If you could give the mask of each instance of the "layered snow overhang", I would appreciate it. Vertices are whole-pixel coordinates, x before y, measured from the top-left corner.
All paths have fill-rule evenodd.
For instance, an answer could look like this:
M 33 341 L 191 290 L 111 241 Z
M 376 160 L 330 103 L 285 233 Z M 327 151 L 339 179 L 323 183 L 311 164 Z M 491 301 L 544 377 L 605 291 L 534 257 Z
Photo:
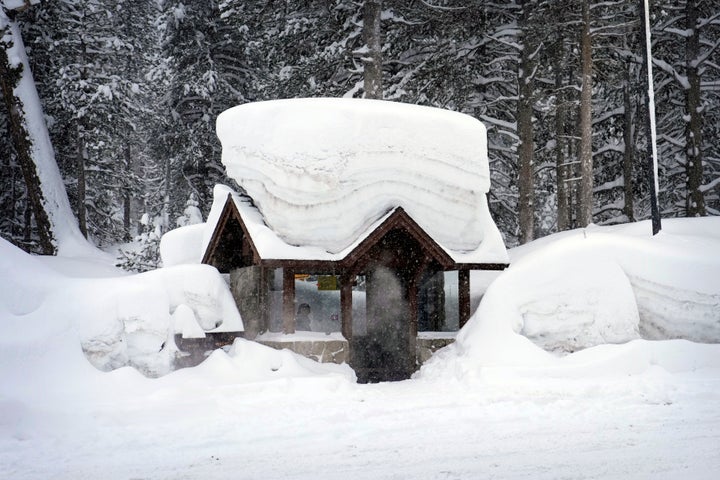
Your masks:
M 353 99 L 316 98 L 281 100 L 244 104 L 223 112 L 217 119 L 217 132 L 222 144 L 222 161 L 228 173 L 249 196 L 262 214 L 265 223 L 287 244 L 315 247 L 331 253 L 343 252 L 386 213 L 400 206 L 438 243 L 455 252 L 495 251 L 494 261 L 506 261 L 504 244 L 489 212 L 486 195 L 490 186 L 485 127 L 481 122 L 467 115 L 435 108 L 384 101 Z

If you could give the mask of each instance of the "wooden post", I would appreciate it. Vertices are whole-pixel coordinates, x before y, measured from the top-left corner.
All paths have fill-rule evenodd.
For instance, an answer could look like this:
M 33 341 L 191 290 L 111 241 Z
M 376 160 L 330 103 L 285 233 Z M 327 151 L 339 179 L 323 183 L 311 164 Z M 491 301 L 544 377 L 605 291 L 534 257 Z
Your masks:
M 429 259 L 426 256 L 421 263 L 417 265 L 417 269 L 412 275 L 408 284 L 408 302 L 410 319 L 409 317 L 409 332 L 414 349 L 415 340 L 418 330 L 419 304 L 418 301 L 419 286 L 424 274 L 430 263 Z
M 466 324 L 470 317 L 470 271 L 466 269 L 462 269 L 458 271 L 458 288 L 459 328 L 461 328 Z
M 352 340 L 352 288 L 355 276 L 353 275 L 343 275 L 340 277 L 341 285 L 341 293 L 340 297 L 341 303 L 341 330 L 343 335 L 348 342 Z
M 260 290 L 261 300 L 260 334 L 269 331 L 270 321 L 270 297 L 272 288 L 271 287 L 274 277 L 274 273 L 272 269 L 265 267 L 261 267 L 261 286 Z
M 408 368 L 411 373 L 417 370 L 419 364 L 417 352 L 417 344 L 419 308 L 418 295 L 419 297 L 419 289 L 424 273 L 430 264 L 430 258 L 424 257 L 421 263 L 416 266 L 416 270 L 413 274 L 408 284 L 408 295 L 409 331 L 409 343 Z
M 283 333 L 288 334 L 295 333 L 295 314 L 294 310 L 295 290 L 295 280 L 294 271 L 286 266 L 283 270 L 283 305 L 282 309 L 283 315 Z
M 409 332 L 408 345 L 408 354 L 407 358 L 408 364 L 408 372 L 411 373 L 417 370 L 418 359 L 417 358 L 417 344 L 418 322 L 419 307 L 418 304 L 418 283 L 417 278 L 420 275 L 416 275 L 416 277 L 408 286 L 408 305 L 409 323 L 408 328 Z

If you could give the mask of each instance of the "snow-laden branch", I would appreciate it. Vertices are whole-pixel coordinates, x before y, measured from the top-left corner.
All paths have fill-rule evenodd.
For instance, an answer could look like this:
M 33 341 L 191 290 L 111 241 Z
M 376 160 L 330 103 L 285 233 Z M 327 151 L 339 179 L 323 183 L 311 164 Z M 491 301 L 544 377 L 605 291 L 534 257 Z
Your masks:
M 708 25 L 712 24 L 713 25 L 720 25 L 720 11 L 718 11 L 718 12 L 711 16 L 707 18 L 698 19 L 697 24 L 697 29 L 701 29 Z
M 624 187 L 624 177 L 621 175 L 615 179 L 594 187 L 594 193 L 598 193 Z
M 512 131 L 517 131 L 517 122 L 510 122 L 495 118 L 484 115 L 480 115 L 481 120 L 489 124 L 503 128 Z
M 675 68 L 666 62 L 657 58 L 653 58 L 652 63 L 659 68 L 674 77 L 682 87 L 684 89 L 689 89 L 690 85 L 687 76 L 681 74 L 675 70 Z
M 420 0 L 421 3 L 427 7 L 435 10 L 442 11 L 460 11 L 465 10 L 469 7 L 464 6 L 462 7 L 450 7 L 435 5 L 430 3 L 425 0 Z
M 16 11 L 18 12 L 23 11 L 33 5 L 39 4 L 41 0 L 2 0 L 0 3 L 0 7 L 4 8 L 8 12 L 12 11 Z
M 701 186 L 699 189 L 701 192 L 706 193 L 706 192 L 716 188 L 716 187 L 720 187 L 720 177 L 717 177 L 709 183 Z
M 703 64 L 707 59 L 711 57 L 720 45 L 720 38 L 713 45 L 691 62 L 691 66 L 696 68 Z

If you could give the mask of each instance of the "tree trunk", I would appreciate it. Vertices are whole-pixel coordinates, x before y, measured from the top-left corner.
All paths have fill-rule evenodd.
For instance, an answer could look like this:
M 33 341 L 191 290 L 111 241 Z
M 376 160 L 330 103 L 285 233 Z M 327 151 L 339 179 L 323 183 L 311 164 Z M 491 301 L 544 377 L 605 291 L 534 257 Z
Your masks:
M 32 206 L 28 198 L 26 198 L 24 213 L 23 239 L 23 243 L 27 246 L 30 246 L 32 242 Z
M 56 254 L 58 246 L 68 240 L 73 240 L 76 244 L 84 243 L 75 221 L 60 173 L 54 155 L 41 105 L 29 65 L 19 26 L 11 17 L 12 13 L 0 8 L 0 86 L 9 115 L 11 134 L 27 188 L 28 199 L 33 209 L 42 252 L 46 254 Z
M 78 123 L 77 132 L 77 146 L 76 159 L 77 181 L 77 194 L 76 205 L 79 227 L 82 234 L 87 238 L 87 221 L 86 198 L 86 183 L 85 172 L 87 153 L 84 144 L 84 136 Z
M 582 85 L 580 99 L 580 117 L 579 121 L 580 133 L 580 143 L 578 160 L 580 164 L 580 189 L 578 211 L 578 220 L 579 226 L 584 227 L 592 223 L 593 197 L 593 176 L 591 106 L 592 98 L 592 67 L 591 38 L 590 29 L 589 0 L 584 0 L 582 4 L 582 19 L 583 23 L 581 41 Z
M 133 172 L 132 167 L 132 159 L 130 146 L 126 144 L 124 148 L 125 172 L 125 183 L 123 193 L 123 224 L 124 240 L 129 242 L 132 238 L 131 231 L 131 180 Z
M 623 171 L 624 193 L 624 206 L 623 211 L 627 218 L 627 222 L 634 222 L 633 180 L 634 146 L 634 129 L 632 105 L 630 92 L 631 72 L 631 65 L 628 61 L 625 82 L 623 86 L 624 116 L 623 138 L 624 142 Z
M 533 65 L 530 57 L 532 53 L 529 40 L 528 12 L 529 8 L 525 1 L 521 15 L 523 42 L 521 53 L 520 70 L 518 74 L 518 106 L 517 119 L 519 143 L 518 150 L 518 196 L 518 205 L 520 236 L 520 243 L 524 244 L 534 240 L 534 194 L 533 161 L 534 137 L 532 118 L 533 113 L 532 102 L 532 73 Z
M 383 99 L 382 72 L 382 61 L 381 22 L 382 0 L 365 0 L 364 7 L 363 32 L 363 37 L 367 47 L 367 52 L 363 55 L 364 71 L 364 97 L 372 99 Z
M 556 46 L 555 59 L 555 86 L 557 98 L 557 104 L 555 122 L 555 131 L 556 143 L 555 147 L 556 155 L 556 183 L 557 205 L 557 227 L 558 231 L 564 231 L 570 229 L 570 217 L 567 179 L 569 178 L 567 171 L 566 158 L 564 154 L 564 141 L 566 134 L 565 128 L 566 116 L 565 95 L 561 93 L 562 85 L 562 67 L 565 61 L 564 54 L 564 43 L 561 36 Z
M 698 12 L 697 0 L 687 0 L 686 9 L 686 31 L 691 32 L 686 41 L 686 65 L 689 87 L 686 91 L 686 114 L 689 118 L 686 124 L 686 167 L 687 183 L 686 216 L 691 217 L 702 216 L 706 215 L 704 196 L 701 187 L 703 183 L 702 142 L 702 116 L 699 110 L 701 106 L 700 89 L 700 76 L 697 61 L 700 51 L 700 35 L 697 28 Z

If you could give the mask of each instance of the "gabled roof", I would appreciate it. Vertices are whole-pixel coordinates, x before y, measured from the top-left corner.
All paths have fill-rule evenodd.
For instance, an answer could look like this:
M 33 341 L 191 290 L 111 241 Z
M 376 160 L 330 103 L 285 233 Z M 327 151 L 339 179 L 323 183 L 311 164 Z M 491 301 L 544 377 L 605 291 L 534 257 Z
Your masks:
M 348 267 L 362 261 L 362 259 L 387 233 L 395 229 L 399 229 L 403 230 L 412 236 L 423 248 L 427 254 L 441 266 L 445 269 L 450 269 L 455 263 L 451 256 L 410 217 L 402 207 L 396 207 L 375 229 L 368 233 L 366 237 L 356 245 L 353 249 L 342 261 L 343 266 Z
M 252 252 L 253 263 L 261 258 L 250 234 L 232 198 L 232 194 L 228 194 L 219 219 L 215 225 L 210 241 L 204 252 L 201 264 L 211 264 L 223 272 L 242 264 L 242 247 L 238 248 L 245 239 Z M 228 244 L 228 248 L 223 248 L 223 244 Z
M 289 245 L 265 224 L 262 215 L 248 198 L 229 192 L 202 257 L 202 263 L 210 264 L 225 272 L 233 268 L 255 265 L 277 268 L 284 267 L 299 269 L 315 273 L 339 273 L 361 262 L 363 258 L 390 230 L 399 229 L 407 233 L 421 245 L 425 253 L 444 270 L 465 269 L 502 269 L 507 266 L 507 262 L 458 262 L 457 254 L 445 248 L 433 239 L 402 207 L 396 207 L 377 220 L 349 246 L 341 252 L 333 253 L 314 247 Z M 472 254 L 460 253 L 467 258 L 473 258 Z

